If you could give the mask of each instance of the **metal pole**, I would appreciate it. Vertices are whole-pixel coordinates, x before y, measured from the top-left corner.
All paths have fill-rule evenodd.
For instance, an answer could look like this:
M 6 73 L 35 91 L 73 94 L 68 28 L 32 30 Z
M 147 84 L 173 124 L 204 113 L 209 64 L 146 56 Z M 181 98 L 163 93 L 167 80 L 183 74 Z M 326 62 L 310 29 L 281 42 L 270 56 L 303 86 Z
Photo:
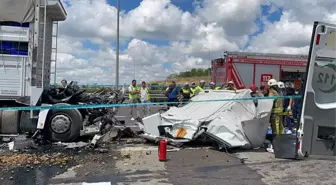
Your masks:
M 210 65 L 210 69 L 208 71 L 209 81 L 211 81 L 211 65 L 212 67 L 211 62 L 211 52 L 209 48 L 209 57 Z
M 211 50 L 207 47 L 204 48 L 207 49 L 209 52 L 209 58 L 210 66 L 210 70 L 208 70 L 208 74 L 209 82 L 211 81 L 211 65 L 212 67 L 211 60 Z
M 44 77 L 45 73 L 44 75 L 45 69 L 45 53 L 46 45 L 45 47 L 46 41 L 46 22 L 47 6 L 47 0 L 44 0 L 44 16 L 43 25 L 44 23 L 43 32 L 43 43 L 42 60 L 42 82 L 41 87 L 42 85 L 42 90 L 44 90 Z
M 134 66 L 134 79 L 136 79 L 136 71 L 135 73 L 136 70 L 136 66 L 135 61 L 132 57 L 132 59 Z
M 120 6 L 120 0 L 117 0 L 117 36 L 116 51 L 116 82 L 115 82 L 118 87 L 119 84 L 119 22 Z

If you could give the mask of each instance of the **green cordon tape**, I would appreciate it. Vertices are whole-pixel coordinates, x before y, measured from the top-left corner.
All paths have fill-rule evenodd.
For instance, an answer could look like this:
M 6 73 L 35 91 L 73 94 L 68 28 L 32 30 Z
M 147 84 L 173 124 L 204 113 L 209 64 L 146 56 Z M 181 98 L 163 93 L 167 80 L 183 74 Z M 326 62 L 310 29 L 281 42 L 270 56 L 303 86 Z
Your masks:
M 119 104 L 94 104 L 74 105 L 62 105 L 42 106 L 37 106 L 17 107 L 4 107 L 0 108 L 0 111 L 15 111 L 19 110 L 24 111 L 35 110 L 56 109 L 78 109 L 107 108 L 119 107 L 138 106 L 159 105 L 179 104 L 196 103 L 206 103 L 213 102 L 234 101 L 239 101 L 254 100 L 275 99 L 291 99 L 289 98 L 297 99 L 302 97 L 300 96 L 274 96 L 272 97 L 261 97 L 241 98 L 222 99 L 212 100 L 191 100 L 187 102 L 167 102 L 147 103 L 139 103 Z

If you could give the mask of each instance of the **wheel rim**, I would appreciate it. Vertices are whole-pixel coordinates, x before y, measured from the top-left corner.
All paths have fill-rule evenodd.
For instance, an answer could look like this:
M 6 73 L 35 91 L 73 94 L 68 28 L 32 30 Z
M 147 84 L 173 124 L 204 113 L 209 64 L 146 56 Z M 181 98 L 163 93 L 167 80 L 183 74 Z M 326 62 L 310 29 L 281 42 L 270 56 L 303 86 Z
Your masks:
M 63 114 L 61 115 L 56 115 L 52 118 L 50 126 L 53 132 L 58 133 L 56 134 L 61 134 L 66 133 L 69 129 L 70 131 L 71 125 L 71 120 L 67 115 L 63 115 Z

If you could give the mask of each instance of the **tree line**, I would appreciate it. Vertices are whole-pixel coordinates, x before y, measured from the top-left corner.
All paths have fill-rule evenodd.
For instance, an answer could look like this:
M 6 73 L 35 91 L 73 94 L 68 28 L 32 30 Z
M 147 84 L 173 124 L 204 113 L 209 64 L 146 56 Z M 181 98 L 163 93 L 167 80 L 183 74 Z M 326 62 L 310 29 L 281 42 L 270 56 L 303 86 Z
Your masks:
M 202 68 L 194 68 L 188 71 L 172 74 L 167 77 L 167 79 L 180 78 L 192 77 L 207 76 L 210 74 L 208 73 L 212 71 L 211 70 L 210 68 L 206 69 Z

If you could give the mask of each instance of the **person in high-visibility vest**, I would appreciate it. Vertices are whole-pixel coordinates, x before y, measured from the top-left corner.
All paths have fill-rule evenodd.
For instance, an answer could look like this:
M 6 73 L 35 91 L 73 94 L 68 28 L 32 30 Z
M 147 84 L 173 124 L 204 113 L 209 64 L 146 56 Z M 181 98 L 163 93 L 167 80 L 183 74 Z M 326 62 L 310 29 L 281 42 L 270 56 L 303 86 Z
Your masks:
M 222 83 L 222 85 L 215 88 L 215 90 L 222 90 L 224 85 Z
M 136 85 L 136 80 L 132 80 L 132 84 L 130 85 L 128 89 L 129 93 L 129 103 L 134 104 L 138 103 L 138 100 L 139 96 L 138 96 L 140 92 L 137 86 Z M 135 120 L 134 115 L 134 111 L 136 111 L 136 117 L 139 117 L 139 111 L 136 105 L 132 105 L 130 108 L 130 110 L 131 120 Z
M 285 131 L 283 123 L 283 118 L 282 120 L 283 114 L 283 102 L 282 98 L 278 98 L 274 100 L 274 102 L 271 115 L 271 120 L 272 134 L 275 135 L 284 134 Z M 271 79 L 268 81 L 269 91 L 268 96 L 271 97 L 277 97 L 279 96 L 278 89 L 278 83 L 275 79 Z
M 195 96 L 196 83 L 194 82 L 192 82 L 190 86 L 190 88 L 192 92 L 191 97 Z
M 194 95 L 196 95 L 200 92 L 203 92 L 204 91 L 204 87 L 206 82 L 204 80 L 200 80 L 200 84 L 199 85 L 195 87 L 194 91 Z
M 182 95 L 183 97 L 182 101 L 184 102 L 189 101 L 193 94 L 193 93 L 189 85 L 189 83 L 185 83 L 185 85 L 181 90 Z
M 141 103 L 149 103 L 150 101 L 150 95 L 147 85 L 145 81 L 144 82 L 143 80 L 142 85 L 140 89 L 140 99 Z M 144 117 L 148 116 L 150 112 L 150 106 L 148 105 L 142 105 L 142 107 L 141 107 L 144 114 Z

